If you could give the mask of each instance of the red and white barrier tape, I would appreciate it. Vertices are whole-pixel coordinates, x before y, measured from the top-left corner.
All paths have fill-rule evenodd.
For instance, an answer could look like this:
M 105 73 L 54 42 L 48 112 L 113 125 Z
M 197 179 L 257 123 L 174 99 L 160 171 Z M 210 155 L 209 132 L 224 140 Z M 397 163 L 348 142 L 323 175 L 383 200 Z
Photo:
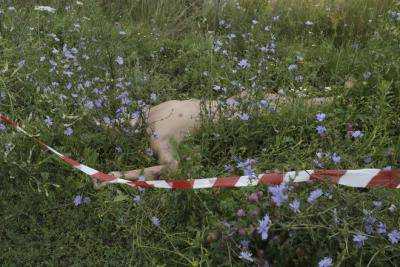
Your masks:
M 25 131 L 15 122 L 3 114 L 0 114 L 0 121 L 3 121 L 12 126 L 18 131 L 32 138 L 45 149 L 56 155 L 66 163 L 92 177 L 93 181 L 98 181 L 104 184 L 114 184 L 116 183 L 128 185 L 132 187 L 174 189 L 192 189 L 215 188 L 228 188 L 254 186 L 260 184 L 276 185 L 291 182 L 301 182 L 326 180 L 334 183 L 351 187 L 357 187 L 366 188 L 379 187 L 400 189 L 400 169 L 368 169 L 346 170 L 309 170 L 294 172 L 279 173 L 277 172 L 261 174 L 255 177 L 247 176 L 240 176 L 220 177 L 189 180 L 174 180 L 132 181 L 115 177 L 111 175 L 101 172 L 80 163 L 60 153 L 43 142 Z

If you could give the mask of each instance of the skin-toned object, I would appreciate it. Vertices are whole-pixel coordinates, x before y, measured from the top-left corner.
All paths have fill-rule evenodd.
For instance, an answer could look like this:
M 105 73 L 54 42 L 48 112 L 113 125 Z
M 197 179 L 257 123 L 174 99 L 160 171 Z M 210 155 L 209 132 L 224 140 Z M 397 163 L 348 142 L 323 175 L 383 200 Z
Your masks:
M 186 135 L 195 131 L 201 123 L 201 101 L 197 99 L 190 99 L 188 100 L 172 100 L 164 102 L 151 108 L 145 121 L 147 134 L 150 136 L 150 143 L 152 149 L 158 157 L 160 165 L 153 166 L 141 169 L 126 171 L 116 171 L 109 173 L 118 178 L 123 178 L 133 180 L 138 179 L 142 174 L 148 180 L 155 179 L 159 177 L 162 172 L 167 171 L 173 171 L 178 168 L 179 163 L 173 156 L 173 148 L 171 145 L 171 139 L 178 143 L 182 142 Z M 307 105 L 316 106 L 330 102 L 332 98 L 312 98 L 304 100 Z M 289 103 L 289 98 L 275 94 L 267 94 L 264 99 L 273 102 Z M 209 101 L 206 105 L 211 114 L 214 114 L 213 120 L 218 120 L 219 116 L 217 109 L 218 105 L 217 101 Z M 231 97 L 233 99 L 245 97 L 248 94 L 244 91 L 239 96 Z M 130 126 L 135 127 L 138 122 L 137 120 L 130 120 Z

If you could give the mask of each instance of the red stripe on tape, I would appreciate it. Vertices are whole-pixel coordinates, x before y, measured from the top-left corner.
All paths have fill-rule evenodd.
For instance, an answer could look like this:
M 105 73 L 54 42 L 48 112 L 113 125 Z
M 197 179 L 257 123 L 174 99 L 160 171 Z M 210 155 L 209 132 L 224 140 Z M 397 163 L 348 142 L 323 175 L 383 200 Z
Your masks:
M 187 180 L 176 180 L 172 181 L 167 181 L 167 182 L 171 187 L 173 189 L 191 189 L 193 188 L 194 180 L 189 181 Z
M 133 187 L 149 188 L 154 188 L 154 186 L 150 184 L 149 184 L 145 181 L 140 181 L 136 180 L 138 181 L 132 181 L 128 182 L 129 185 Z
M 107 174 L 106 174 L 102 172 L 98 172 L 92 175 L 89 175 L 93 178 L 97 178 L 96 179 L 102 182 L 111 181 L 116 179 L 117 178 L 111 175 Z
M 211 187 L 216 188 L 228 188 L 235 187 L 236 182 L 237 182 L 240 177 L 238 176 L 231 176 L 227 177 L 218 177 L 215 182 L 213 186 Z
M 346 172 L 345 170 L 315 170 L 310 176 L 310 180 L 323 181 L 329 179 L 330 182 L 333 183 L 338 183 L 338 182 L 340 179 Z
M 373 187 L 398 188 L 397 187 L 400 183 L 400 169 L 392 169 L 390 170 L 381 170 L 378 174 L 373 177 L 366 187 L 370 188 Z
M 281 173 L 273 172 L 275 173 L 267 173 L 263 175 L 259 181 L 259 184 L 263 184 L 267 185 L 271 184 L 276 185 L 281 184 L 283 181 L 284 175 Z
M 61 159 L 65 162 L 73 166 L 74 167 L 76 167 L 80 165 L 80 163 L 68 157 L 64 156 L 62 156 Z

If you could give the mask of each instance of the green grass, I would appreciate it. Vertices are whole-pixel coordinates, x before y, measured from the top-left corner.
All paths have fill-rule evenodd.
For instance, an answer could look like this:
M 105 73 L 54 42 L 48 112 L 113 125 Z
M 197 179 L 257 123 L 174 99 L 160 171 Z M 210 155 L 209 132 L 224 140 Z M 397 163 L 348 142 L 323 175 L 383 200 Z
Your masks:
M 150 147 L 144 124 L 135 130 L 122 123 L 115 126 L 116 130 L 106 130 L 95 125 L 93 118 L 114 117 L 122 102 L 117 97 L 126 90 L 131 101 L 122 117 L 139 109 L 142 101 L 151 106 L 172 99 L 200 98 L 224 101 L 244 87 L 251 92 L 251 98 L 241 100 L 241 108 L 251 116 L 249 121 L 223 119 L 213 124 L 206 116 L 199 131 L 177 146 L 177 156 L 183 160 L 180 169 L 167 178 L 194 178 L 227 175 L 225 164 L 233 165 L 235 174 L 243 173 L 236 167 L 235 157 L 257 159 L 256 171 L 314 169 L 317 152 L 338 153 L 342 161 L 336 165 L 328 156 L 321 159 L 325 167 L 342 169 L 400 167 L 400 13 L 396 19 L 390 12 L 400 12 L 400 6 L 398 1 L 381 0 L 323 1 L 168 1 L 114 1 L 86 0 L 81 6 L 75 1 L 40 1 L 57 9 L 56 14 L 34 11 L 35 1 L 2 1 L 0 7 L 0 110 L 59 151 L 102 171 L 126 170 L 156 165 L 157 159 L 145 152 Z M 390 244 L 387 234 L 376 233 L 377 222 L 362 248 L 357 248 L 352 240 L 355 233 L 365 231 L 365 212 L 369 210 L 376 221 L 386 223 L 387 231 L 400 230 L 400 193 L 395 190 L 380 189 L 362 190 L 327 184 L 300 184 L 290 190 L 288 202 L 279 207 L 274 205 L 267 187 L 224 190 L 179 191 L 149 190 L 141 192 L 118 184 L 96 191 L 88 177 L 71 169 L 54 156 L 43 152 L 35 142 L 7 127 L 0 135 L 0 222 L 0 264 L 5 265 L 48 265 L 243 266 L 253 265 L 239 258 L 241 240 L 250 240 L 249 250 L 257 262 L 267 261 L 274 266 L 316 266 L 323 257 L 331 257 L 335 266 L 400 266 L 400 244 Z M 265 92 L 279 92 L 294 97 L 292 105 L 277 105 L 277 111 L 255 109 Z M 334 97 L 330 105 L 312 108 L 304 105 L 302 99 L 316 96 Z M 255 230 L 266 212 L 270 217 L 269 239 L 264 242 Z M 360 139 L 348 138 L 346 128 L 349 123 L 365 134 Z M 319 187 L 326 193 L 313 204 L 307 202 L 308 194 Z M 69 49 L 76 48 L 75 59 L 66 60 L 63 51 L 64 44 Z M 301 200 L 300 213 L 293 213 L 288 204 L 295 199 Z M 90 203 L 74 206 L 75 195 L 90 197 Z M 264 193 L 258 203 L 248 202 L 248 196 L 259 191 Z M 319 136 L 315 129 L 320 123 L 327 128 L 326 137 Z M 246 58 L 251 66 L 246 69 L 238 69 L 238 61 Z M 314 117 L 319 111 L 327 114 L 326 120 L 318 123 Z M 238 209 L 244 209 L 247 215 L 239 218 L 235 215 Z M 151 223 L 152 216 L 160 219 L 160 228 Z M 213 90 L 215 84 L 226 88 L 226 93 Z M 45 122 L 47 115 L 55 122 L 50 128 Z M 67 127 L 74 129 L 71 137 L 63 134 Z M 261 47 L 272 48 L 274 42 L 274 52 L 262 52 Z M 103 101 L 101 107 L 89 107 L 96 101 Z M 297 62 L 297 70 L 289 71 L 288 66 Z M 123 66 L 116 63 L 117 55 L 124 59 Z M 388 210 L 392 203 L 398 207 L 394 213 Z M 373 201 L 382 201 L 382 207 L 374 207 Z M 139 195 L 141 203 L 135 205 L 133 198 Z M 151 93 L 158 95 L 155 101 L 150 98 Z M 336 211 L 339 223 L 334 222 Z M 227 37 L 234 32 L 235 38 Z

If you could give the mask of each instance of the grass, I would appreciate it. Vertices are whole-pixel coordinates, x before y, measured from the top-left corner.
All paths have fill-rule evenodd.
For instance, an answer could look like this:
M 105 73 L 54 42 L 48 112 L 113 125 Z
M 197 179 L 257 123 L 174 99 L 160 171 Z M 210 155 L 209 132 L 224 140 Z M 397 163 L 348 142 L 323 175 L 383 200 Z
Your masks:
M 251 117 L 248 121 L 223 119 L 214 124 L 205 116 L 201 128 L 176 147 L 182 166 L 171 178 L 195 178 L 229 174 L 225 167 L 231 165 L 233 174 L 241 174 L 236 159 L 256 159 L 255 172 L 277 169 L 283 171 L 317 168 L 316 163 L 328 168 L 342 169 L 399 167 L 400 163 L 400 30 L 400 3 L 388 0 L 310 1 L 102 1 L 39 1 L 57 9 L 55 13 L 34 11 L 37 1 L 3 1 L 0 5 L 0 110 L 56 149 L 92 167 L 106 172 L 139 168 L 157 164 L 157 159 L 148 151 L 149 141 L 144 126 L 134 129 L 117 121 L 140 109 L 143 104 L 154 105 L 170 99 L 200 98 L 224 101 L 244 87 L 252 93 L 249 99 L 240 100 L 241 109 Z M 274 204 L 268 187 L 247 188 L 230 190 L 177 191 L 150 190 L 138 191 L 117 184 L 96 192 L 87 176 L 72 170 L 53 156 L 45 153 L 30 139 L 8 128 L 0 131 L 0 145 L 3 149 L 0 160 L 0 264 L 5 265 L 136 265 L 242 266 L 268 262 L 274 266 L 314 266 L 325 257 L 331 257 L 335 266 L 398 266 L 400 261 L 400 245 L 391 243 L 388 233 L 400 228 L 400 195 L 398 190 L 377 189 L 361 190 L 322 183 L 293 185 L 288 192 L 288 200 L 280 206 Z M 294 97 L 292 105 L 273 105 L 260 111 L 257 107 L 264 92 L 278 92 Z M 305 106 L 302 99 L 316 96 L 333 97 L 331 105 L 315 108 Z M 256 229 L 266 213 L 271 221 L 268 240 L 262 240 Z M 106 130 L 95 125 L 93 118 L 110 118 L 117 130 Z M 307 203 L 310 192 L 320 188 L 324 193 L 314 204 Z M 353 239 L 359 231 L 368 238 L 359 249 Z M 364 134 L 359 138 L 348 138 L 348 124 Z M 296 199 L 300 200 L 300 213 L 293 212 L 288 204 Z M 251 263 L 239 257 L 242 251 L 250 251 L 255 262 Z M 74 199 L 78 195 L 90 198 L 90 202 L 75 206 Z M 328 131 L 323 137 L 316 133 L 317 125 L 324 125 Z M 251 66 L 241 70 L 237 63 L 244 58 Z M 323 122 L 316 121 L 315 117 L 321 111 L 328 116 Z M 379 222 L 386 224 L 386 233 L 377 233 Z M 332 162 L 332 152 L 342 157 L 339 163 Z M 160 227 L 152 224 L 152 217 L 160 219 Z M 74 130 L 70 137 L 64 133 L 68 127 Z M 54 124 L 46 125 L 46 116 L 50 117 Z M 122 66 L 116 62 L 118 55 L 123 58 Z M 245 216 L 237 216 L 238 209 L 243 209 Z M 367 230 L 371 220 L 375 219 L 371 231 Z M 227 89 L 217 91 L 215 85 Z M 326 154 L 318 159 L 317 152 Z M 288 70 L 293 63 L 297 69 Z M 247 248 L 243 240 L 250 241 Z

